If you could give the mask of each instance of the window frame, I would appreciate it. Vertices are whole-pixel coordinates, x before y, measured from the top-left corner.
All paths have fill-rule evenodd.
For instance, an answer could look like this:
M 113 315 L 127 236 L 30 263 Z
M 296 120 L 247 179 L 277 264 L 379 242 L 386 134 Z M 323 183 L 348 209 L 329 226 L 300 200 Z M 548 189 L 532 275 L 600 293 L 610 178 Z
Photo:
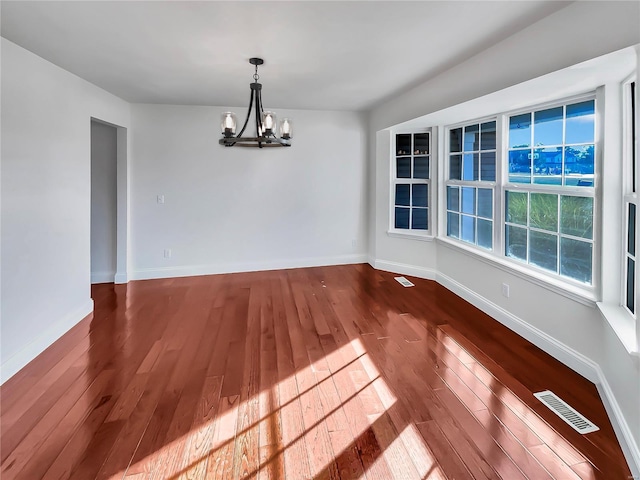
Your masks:
M 639 164 L 638 159 L 639 153 L 638 126 L 638 83 L 634 74 L 622 81 L 622 110 L 623 118 L 622 129 L 623 135 L 622 161 L 623 165 L 622 174 L 623 189 L 621 197 L 622 207 L 621 255 L 621 268 L 623 273 L 621 277 L 619 301 L 621 306 L 626 314 L 637 320 L 638 300 L 638 281 L 640 277 L 638 273 L 638 221 L 640 217 L 638 195 Z M 630 310 L 627 305 L 628 273 L 627 265 L 628 259 L 632 259 L 634 263 L 634 311 Z M 628 223 L 631 204 L 635 205 L 635 228 L 634 237 L 635 243 L 634 247 L 635 255 L 629 254 L 627 242 L 629 234 Z M 635 106 L 635 113 L 632 107 L 632 101 Z M 630 89 L 634 83 L 635 90 Z
M 564 97 L 486 116 L 446 125 L 440 138 L 444 145 L 439 152 L 443 158 L 439 163 L 444 171 L 439 180 L 442 192 L 439 196 L 441 207 L 438 208 L 440 231 L 438 239 L 452 245 L 477 254 L 490 261 L 505 265 L 505 267 L 561 289 L 595 300 L 600 291 L 600 266 L 599 262 L 601 245 L 601 210 L 602 120 L 601 122 L 603 99 L 598 89 L 583 93 Z M 506 255 L 506 191 L 552 193 L 560 197 L 564 195 L 587 197 L 593 198 L 593 234 L 590 240 L 592 247 L 592 275 L 590 284 L 536 266 L 510 257 Z M 513 183 L 509 181 L 508 143 L 509 133 L 509 118 L 512 116 L 591 100 L 595 101 L 594 149 L 594 175 L 592 187 L 559 185 L 527 184 Z M 493 250 L 489 250 L 447 235 L 448 222 L 447 215 L 447 187 L 455 184 L 473 186 L 477 188 L 490 187 L 494 189 L 494 208 L 493 212 L 494 230 Z M 462 126 L 491 121 L 496 120 L 496 182 L 468 181 L 450 180 L 450 156 L 449 131 Z M 558 246 L 562 235 L 558 229 Z
M 503 242 L 501 254 L 507 261 L 521 264 L 525 267 L 570 285 L 588 290 L 594 294 L 599 291 L 600 277 L 600 267 L 599 263 L 601 243 L 597 241 L 600 237 L 601 214 L 600 210 L 602 150 L 601 141 L 601 125 L 599 107 L 602 103 L 597 91 L 584 93 L 533 105 L 502 113 L 503 121 L 503 143 L 502 162 L 501 166 L 504 182 L 500 185 L 503 204 L 502 213 L 503 218 L 501 223 L 502 231 L 501 238 Z M 594 134 L 594 174 L 593 187 L 537 184 L 532 182 L 527 184 L 509 182 L 509 147 L 508 143 L 509 133 L 509 118 L 515 116 L 582 102 L 594 100 L 595 109 Z M 506 253 L 506 206 L 507 202 L 506 197 L 508 191 L 517 192 L 528 192 L 530 198 L 531 193 L 553 194 L 558 196 L 558 209 L 560 210 L 560 200 L 562 196 L 570 196 L 589 197 L 593 199 L 593 230 L 590 242 L 592 246 L 592 272 L 590 284 L 560 274 L 560 239 L 568 236 L 562 234 L 558 225 L 558 273 L 531 264 L 511 258 Z M 531 230 L 527 221 L 527 239 Z M 531 149 L 537 148 L 532 144 Z M 585 241 L 590 239 L 581 239 Z
M 390 182 L 389 205 L 389 220 L 387 234 L 390 236 L 423 240 L 432 240 L 435 232 L 434 223 L 436 208 L 434 198 L 433 180 L 438 156 L 434 150 L 435 143 L 434 134 L 434 127 L 424 129 L 398 130 L 391 131 L 390 148 Z M 395 212 L 396 206 L 395 201 L 396 185 L 401 184 L 410 185 L 410 198 L 413 194 L 412 186 L 416 184 L 427 184 L 427 229 L 411 229 L 411 217 L 413 208 L 425 208 L 423 207 L 413 207 L 411 199 L 409 207 L 410 228 L 404 229 L 395 227 Z M 428 178 L 413 178 L 414 158 L 428 156 L 429 166 Z M 429 134 L 429 153 L 425 155 L 415 155 L 414 150 L 414 135 Z M 407 157 L 411 159 L 412 174 L 410 178 L 397 178 L 397 159 L 399 158 Z M 411 155 L 397 155 L 397 135 L 411 135 Z
M 441 207 L 438 212 L 441 219 L 439 237 L 446 239 L 478 252 L 491 255 L 496 251 L 498 236 L 496 225 L 499 215 L 500 202 L 497 193 L 500 178 L 499 165 L 501 161 L 500 154 L 502 141 L 500 116 L 494 114 L 443 126 L 442 148 L 438 153 L 442 155 L 442 194 L 440 203 Z M 494 149 L 485 150 L 495 152 L 495 181 L 477 180 L 451 179 L 450 175 L 451 167 L 450 163 L 452 154 L 459 153 L 450 151 L 450 131 L 460 128 L 464 130 L 466 126 L 485 124 L 483 123 L 496 122 L 496 144 Z M 488 249 L 477 244 L 468 242 L 460 238 L 448 236 L 448 187 L 457 187 L 461 189 L 467 187 L 475 188 L 476 206 L 476 213 L 472 216 L 477 219 L 477 189 L 492 189 L 492 248 Z M 463 163 L 465 153 L 463 137 L 461 154 Z M 475 234 L 477 240 L 477 222 Z M 481 171 L 481 162 L 478 170 Z M 462 216 L 462 211 L 458 212 Z M 459 194 L 462 195 L 462 189 Z M 481 148 L 478 153 L 482 152 Z

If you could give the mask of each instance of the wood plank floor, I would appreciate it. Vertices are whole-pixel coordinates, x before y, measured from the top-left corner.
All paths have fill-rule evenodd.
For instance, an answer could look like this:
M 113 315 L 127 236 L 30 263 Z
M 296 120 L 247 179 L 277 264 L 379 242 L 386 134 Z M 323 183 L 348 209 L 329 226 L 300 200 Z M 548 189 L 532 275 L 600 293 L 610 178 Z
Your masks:
M 416 287 L 404 289 L 389 273 L 376 271 L 367 265 L 342 266 L 156 280 L 93 286 L 95 311 L 1 387 L 1 479 L 296 479 L 490 479 L 627 480 L 631 475 L 594 385 L 434 282 L 411 278 Z M 541 404 L 531 393 L 551 389 L 601 428 L 596 432 L 581 436 Z

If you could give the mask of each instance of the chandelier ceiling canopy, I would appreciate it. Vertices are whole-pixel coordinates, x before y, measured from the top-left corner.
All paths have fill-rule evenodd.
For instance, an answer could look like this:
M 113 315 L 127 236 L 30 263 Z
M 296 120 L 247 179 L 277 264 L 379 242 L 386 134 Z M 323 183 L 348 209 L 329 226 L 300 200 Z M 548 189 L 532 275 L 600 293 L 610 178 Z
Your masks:
M 258 66 L 263 64 L 264 60 L 260 58 L 252 58 L 248 61 L 255 66 L 254 82 L 250 84 L 250 101 L 246 119 L 240 131 L 236 136 L 236 115 L 232 112 L 223 112 L 221 119 L 221 127 L 223 138 L 219 139 L 219 144 L 229 147 L 235 146 L 250 147 L 291 147 L 292 131 L 292 123 L 290 119 L 283 118 L 279 126 L 279 137 L 276 132 L 277 124 L 277 118 L 274 112 L 264 110 L 262 102 L 262 84 L 258 82 Z M 252 111 L 254 115 L 255 134 L 253 137 L 243 136 L 252 116 Z

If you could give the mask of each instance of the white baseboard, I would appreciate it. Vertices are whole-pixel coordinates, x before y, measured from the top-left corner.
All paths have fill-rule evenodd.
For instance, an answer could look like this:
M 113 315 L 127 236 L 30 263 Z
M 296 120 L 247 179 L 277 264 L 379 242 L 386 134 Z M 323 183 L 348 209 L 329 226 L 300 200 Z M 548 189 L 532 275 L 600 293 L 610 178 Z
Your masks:
M 436 276 L 436 281 L 445 287 L 543 350 L 595 384 L 602 399 L 626 459 L 635 478 L 640 478 L 640 451 L 630 428 L 601 368 L 597 363 L 497 305 L 449 277 L 438 272 Z
M 367 263 L 369 257 L 365 254 L 353 254 L 328 257 L 321 257 L 283 260 L 273 260 L 258 262 L 225 264 L 180 266 L 140 269 L 133 271 L 130 280 L 140 280 L 215 274 L 232 273 L 273 270 L 321 266 L 351 264 Z
M 50 325 L 49 327 L 37 335 L 35 339 L 3 363 L 0 369 L 0 384 L 5 382 L 57 340 L 74 326 L 88 315 L 93 312 L 94 304 L 92 299 L 88 299 L 87 302 L 69 314 Z
M 110 283 L 114 282 L 115 272 L 102 271 L 100 272 L 91 272 L 91 284 L 106 283 Z
M 128 283 L 129 279 L 128 275 L 125 271 L 124 273 L 116 273 L 114 277 L 114 283 L 117 284 L 124 284 Z
M 437 282 L 475 306 L 518 334 L 554 357 L 595 384 L 599 380 L 595 370 L 599 366 L 590 359 L 537 328 L 483 297 L 458 282 L 439 272 L 436 277 Z
M 595 383 L 608 415 L 612 422 L 611 422 L 626 459 L 634 479 L 640 479 L 640 449 L 633 436 L 628 424 L 624 419 L 624 415 L 606 378 L 599 365 L 596 365 L 598 379 Z
M 408 275 L 429 280 L 435 280 L 437 272 L 433 269 L 394 262 L 390 261 L 369 259 L 369 263 L 376 269 L 404 275 Z

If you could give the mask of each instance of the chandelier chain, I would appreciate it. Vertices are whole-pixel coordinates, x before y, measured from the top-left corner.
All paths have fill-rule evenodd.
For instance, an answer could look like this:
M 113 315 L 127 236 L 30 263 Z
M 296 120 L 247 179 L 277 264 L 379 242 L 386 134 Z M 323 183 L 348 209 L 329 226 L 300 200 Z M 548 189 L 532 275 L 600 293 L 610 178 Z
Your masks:
M 258 71 L 258 65 L 255 65 L 255 72 L 253 76 L 254 80 L 256 81 L 254 82 L 257 82 L 259 78 Z

